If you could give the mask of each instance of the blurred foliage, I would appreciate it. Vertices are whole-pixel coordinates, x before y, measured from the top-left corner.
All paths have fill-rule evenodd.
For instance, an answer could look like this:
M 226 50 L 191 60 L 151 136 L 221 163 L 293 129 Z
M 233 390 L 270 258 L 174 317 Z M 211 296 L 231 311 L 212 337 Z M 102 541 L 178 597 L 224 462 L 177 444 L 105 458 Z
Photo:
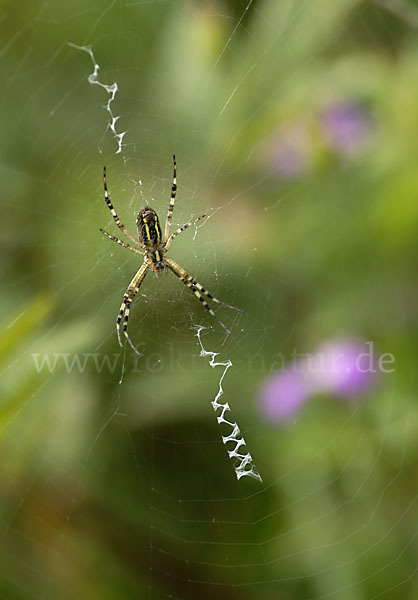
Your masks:
M 341 600 L 417 598 L 416 498 L 418 425 L 416 367 L 417 338 L 416 287 L 418 169 L 418 4 L 410 0 L 331 0 L 135 2 L 50 3 L 2 1 L 2 135 L 0 140 L 2 192 L 2 332 L 0 336 L 0 476 L 1 538 L 0 596 L 9 600 L 35 598 L 190 598 L 279 599 L 331 598 Z M 130 229 L 140 206 L 150 202 L 165 217 L 171 182 L 173 151 L 179 163 L 179 191 L 174 221 L 180 224 L 205 211 L 211 217 L 195 233 L 183 233 L 170 254 L 220 298 L 245 310 L 242 318 L 221 308 L 219 314 L 234 332 L 228 341 L 175 279 L 147 280 L 130 316 L 130 333 L 145 355 L 139 359 L 118 347 L 113 324 L 123 293 L 138 263 L 128 253 L 99 236 L 99 226 L 114 234 L 116 229 L 102 198 L 102 168 L 107 164 L 110 193 L 119 214 Z M 396 372 L 383 375 L 364 401 L 341 404 L 333 397 L 316 396 L 292 422 L 280 427 L 264 418 L 258 403 L 259 387 L 277 367 L 277 355 L 289 358 L 293 349 L 305 354 L 335 335 L 355 335 L 396 356 Z M 223 382 L 225 394 L 265 483 L 236 479 L 210 403 L 216 395 L 222 368 L 212 369 L 200 355 L 193 324 L 204 323 L 203 345 L 234 362 Z M 121 154 L 108 126 L 106 90 L 87 83 L 94 66 L 88 54 L 67 44 L 90 45 L 100 66 L 99 80 L 120 90 L 111 106 L 117 132 L 126 131 Z

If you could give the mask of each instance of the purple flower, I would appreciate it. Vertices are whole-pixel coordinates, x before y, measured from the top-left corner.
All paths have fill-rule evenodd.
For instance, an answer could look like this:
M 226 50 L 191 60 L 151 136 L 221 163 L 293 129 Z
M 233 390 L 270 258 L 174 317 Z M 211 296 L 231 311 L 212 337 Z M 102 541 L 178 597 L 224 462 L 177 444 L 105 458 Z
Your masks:
M 374 362 L 373 349 L 372 343 L 353 339 L 343 339 L 339 340 L 328 341 L 321 345 L 316 353 L 310 356 L 308 360 L 312 358 L 315 365 L 310 364 L 310 386 L 311 392 L 326 392 L 340 397 L 347 398 L 360 395 L 364 392 L 374 383 L 376 371 Z
M 366 392 L 374 383 L 376 379 L 376 373 L 373 343 L 354 339 L 339 339 L 325 341 L 314 353 L 302 355 L 295 354 L 296 359 L 287 363 L 286 367 L 268 379 L 264 384 L 260 393 L 260 402 L 262 412 L 269 420 L 279 422 L 289 421 L 297 415 L 301 408 L 310 397 L 319 393 L 327 393 L 346 400 L 357 398 Z
M 271 421 L 288 421 L 297 414 L 302 406 L 306 402 L 309 393 L 306 389 L 303 378 L 300 373 L 291 370 L 279 372 L 266 381 L 261 393 L 261 409 L 264 415 Z
M 331 148 L 342 155 L 351 156 L 355 154 L 364 147 L 369 140 L 373 130 L 373 121 L 370 113 L 358 104 L 347 102 L 331 105 L 323 111 L 320 122 L 322 133 L 326 141 Z

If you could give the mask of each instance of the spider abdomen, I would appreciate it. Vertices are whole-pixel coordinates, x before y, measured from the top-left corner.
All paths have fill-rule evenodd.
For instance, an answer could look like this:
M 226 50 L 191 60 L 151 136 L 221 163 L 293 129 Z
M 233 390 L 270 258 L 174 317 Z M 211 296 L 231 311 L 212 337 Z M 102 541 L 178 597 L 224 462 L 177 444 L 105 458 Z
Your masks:
M 162 237 L 158 216 L 152 208 L 148 207 L 143 207 L 138 214 L 136 222 L 138 230 L 138 236 L 140 243 L 144 244 L 147 248 L 155 248 L 161 243 Z

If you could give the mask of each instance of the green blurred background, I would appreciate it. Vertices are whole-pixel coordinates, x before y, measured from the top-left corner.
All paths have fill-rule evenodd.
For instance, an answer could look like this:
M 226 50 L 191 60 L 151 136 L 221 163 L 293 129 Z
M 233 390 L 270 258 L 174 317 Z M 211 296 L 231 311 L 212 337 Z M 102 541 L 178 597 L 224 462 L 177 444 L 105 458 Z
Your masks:
M 223 0 L 50 2 L 1 2 L 1 88 L 2 274 L 0 358 L 0 597 L 8 600 L 37 598 L 314 599 L 417 599 L 417 525 L 416 285 L 418 197 L 418 3 L 409 0 Z M 123 222 L 134 232 L 138 208 L 150 203 L 164 220 L 170 194 L 173 152 L 178 160 L 178 194 L 173 223 L 180 224 L 206 211 L 210 218 L 180 236 L 169 254 L 219 298 L 244 310 L 242 317 L 224 307 L 216 311 L 233 333 L 229 339 L 175 277 L 147 278 L 130 314 L 130 334 L 144 356 L 118 347 L 114 324 L 122 295 L 138 265 L 137 257 L 100 235 L 98 228 L 119 234 L 103 199 L 102 168 L 107 165 L 110 195 Z M 272 421 L 259 404 L 262 385 L 293 352 L 308 353 L 334 337 L 370 340 L 378 352 L 395 356 L 395 372 L 381 375 L 362 396 L 343 403 L 331 393 L 316 394 L 287 422 Z M 212 407 L 224 367 L 210 368 L 208 357 L 201 357 L 195 326 L 201 325 L 204 348 L 233 363 L 222 383 L 225 394 L 263 480 L 236 479 Z M 90 46 L 100 68 L 95 81 L 90 54 L 71 45 Z M 120 150 L 110 126 L 113 114 L 116 135 L 125 132 Z M 109 89 L 94 83 L 119 86 L 109 106 Z M 45 357 L 57 363 L 37 368 Z

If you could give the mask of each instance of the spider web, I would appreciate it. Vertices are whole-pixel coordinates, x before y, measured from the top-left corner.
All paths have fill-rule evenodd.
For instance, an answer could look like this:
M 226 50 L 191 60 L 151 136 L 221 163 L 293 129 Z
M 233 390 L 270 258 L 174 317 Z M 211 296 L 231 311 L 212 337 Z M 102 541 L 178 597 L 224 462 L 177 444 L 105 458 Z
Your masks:
M 358 51 L 382 39 L 389 45 L 412 44 L 416 23 L 415 4 L 406 2 L 310 1 L 121 2 L 57 5 L 35 2 L 7 6 L 3 16 L 4 44 L 0 50 L 5 76 L 1 99 L 7 121 L 3 127 L 4 231 L 3 314 L 7 316 L 1 347 L 1 529 L 0 598 L 142 597 L 147 598 L 316 598 L 413 598 L 416 591 L 416 489 L 412 486 L 417 413 L 410 401 L 415 387 L 405 365 L 373 387 L 366 403 L 312 402 L 281 427 L 261 410 L 259 390 L 293 349 L 307 353 L 339 327 L 369 335 L 385 351 L 403 350 L 375 301 L 364 280 L 400 282 L 397 265 L 364 258 L 364 277 L 351 266 L 343 247 L 351 235 L 362 242 L 370 234 L 355 197 L 374 191 L 378 174 L 404 154 L 390 136 L 395 158 L 382 152 L 367 170 L 355 163 L 355 179 L 348 157 L 323 175 L 320 166 L 305 167 L 311 158 L 303 136 L 320 137 L 314 116 L 331 99 L 374 94 L 390 68 L 370 59 L 370 82 Z M 226 334 L 172 274 L 157 280 L 148 274 L 131 309 L 129 331 L 142 356 L 118 347 L 114 324 L 123 293 L 138 267 L 137 257 L 100 235 L 99 227 L 121 237 L 103 200 L 102 166 L 107 166 L 109 194 L 121 220 L 133 234 L 138 208 L 150 204 L 164 222 L 170 196 L 173 152 L 178 158 L 178 189 L 172 228 L 205 212 L 209 217 L 176 238 L 168 254 L 220 300 L 244 310 L 243 314 L 213 306 L 233 335 Z M 334 288 L 317 267 L 334 272 Z M 352 287 L 361 286 L 362 308 Z

